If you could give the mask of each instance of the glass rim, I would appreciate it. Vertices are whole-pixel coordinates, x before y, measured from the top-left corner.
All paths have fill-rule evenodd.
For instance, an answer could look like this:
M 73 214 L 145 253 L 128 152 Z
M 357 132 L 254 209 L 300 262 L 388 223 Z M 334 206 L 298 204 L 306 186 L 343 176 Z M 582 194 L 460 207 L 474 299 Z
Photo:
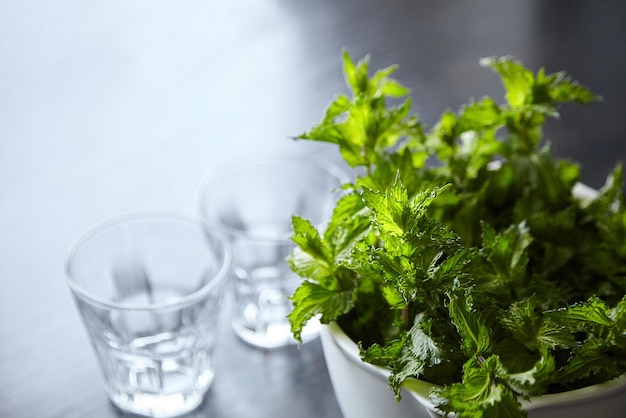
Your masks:
M 283 234 L 255 234 L 245 233 L 238 229 L 225 226 L 218 222 L 212 222 L 212 218 L 204 205 L 204 199 L 211 185 L 215 184 L 224 176 L 239 169 L 264 164 L 275 162 L 303 164 L 308 166 L 317 168 L 327 173 L 337 180 L 338 185 L 335 191 L 339 191 L 344 184 L 349 181 L 349 177 L 347 173 L 334 163 L 326 159 L 314 156 L 297 155 L 289 154 L 272 154 L 272 155 L 256 157 L 250 157 L 232 161 L 228 164 L 221 167 L 218 170 L 206 173 L 201 180 L 196 190 L 196 195 L 195 199 L 197 209 L 203 221 L 207 223 L 209 226 L 230 237 L 234 237 L 238 240 L 249 241 L 272 242 L 281 242 L 285 243 L 291 240 L 291 232 Z
M 179 309 L 191 305 L 204 297 L 225 280 L 231 267 L 232 254 L 229 242 L 218 234 L 212 232 L 207 223 L 200 218 L 169 211 L 140 211 L 109 218 L 94 225 L 78 236 L 70 246 L 65 259 L 64 267 L 67 284 L 74 295 L 93 306 L 109 309 L 129 311 L 154 311 L 174 309 Z M 79 284 L 73 271 L 73 262 L 79 250 L 95 236 L 118 225 L 138 221 L 148 221 L 150 220 L 171 221 L 194 225 L 201 229 L 202 233 L 207 234 L 221 245 L 224 254 L 220 257 L 221 264 L 216 274 L 203 286 L 174 300 L 169 301 L 145 304 L 116 302 L 96 295 Z

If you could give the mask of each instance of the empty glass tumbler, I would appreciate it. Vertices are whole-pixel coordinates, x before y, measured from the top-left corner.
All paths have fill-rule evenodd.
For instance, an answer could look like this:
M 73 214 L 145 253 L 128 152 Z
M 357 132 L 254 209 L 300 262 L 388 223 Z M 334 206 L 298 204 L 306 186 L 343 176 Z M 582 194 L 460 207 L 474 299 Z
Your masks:
M 340 187 L 345 178 L 342 172 L 330 164 L 311 158 L 273 158 L 242 163 L 216 175 L 207 177 L 200 186 L 198 196 L 199 210 L 209 226 L 224 233 L 230 239 L 233 255 L 234 310 L 231 323 L 234 330 L 241 339 L 255 347 L 272 348 L 295 344 L 287 317 L 292 307 L 289 298 L 303 279 L 292 272 L 286 260 L 293 248 L 291 240 L 293 215 L 301 216 L 320 226 L 329 220 L 337 200 L 340 196 Z M 303 343 L 318 337 L 319 323 L 312 319 L 302 333 Z
M 142 214 L 127 216 L 107 222 L 88 232 L 74 244 L 67 259 L 66 270 L 70 287 L 102 369 L 106 389 L 112 402 L 124 411 L 155 417 L 171 417 L 193 410 L 201 403 L 214 377 L 213 353 L 216 340 L 224 282 L 228 276 L 231 254 L 228 244 L 213 234 L 199 221 L 172 214 Z

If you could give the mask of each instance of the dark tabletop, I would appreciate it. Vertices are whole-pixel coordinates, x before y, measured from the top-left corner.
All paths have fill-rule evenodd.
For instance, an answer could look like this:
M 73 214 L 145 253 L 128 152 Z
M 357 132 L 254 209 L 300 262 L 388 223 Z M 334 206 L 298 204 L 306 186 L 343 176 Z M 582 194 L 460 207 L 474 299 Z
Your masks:
M 489 94 L 500 101 L 503 91 L 497 75 L 477 65 L 481 56 L 512 55 L 534 70 L 565 71 L 604 97 L 603 102 L 584 107 L 563 107 L 560 121 L 550 122 L 545 132 L 558 156 L 577 160 L 583 165 L 583 182 L 599 188 L 618 159 L 626 159 L 626 7 L 622 1 L 530 0 L 421 1 L 417 0 L 205 0 L 0 1 L 0 417 L 106 418 L 119 416 L 105 396 L 97 364 L 66 285 L 63 264 L 68 247 L 79 234 L 101 220 L 129 212 L 157 209 L 196 214 L 194 195 L 201 177 L 240 157 L 284 151 L 337 158 L 333 149 L 289 140 L 317 122 L 332 96 L 346 91 L 341 72 L 340 51 L 345 47 L 355 59 L 371 53 L 371 68 L 399 64 L 396 78 L 411 89 L 415 111 L 426 124 L 432 124 L 447 107 L 455 110 L 469 99 Z M 222 418 L 340 418 L 318 340 L 299 348 L 263 351 L 244 346 L 223 326 L 218 356 L 217 377 L 204 405 L 192 416 Z

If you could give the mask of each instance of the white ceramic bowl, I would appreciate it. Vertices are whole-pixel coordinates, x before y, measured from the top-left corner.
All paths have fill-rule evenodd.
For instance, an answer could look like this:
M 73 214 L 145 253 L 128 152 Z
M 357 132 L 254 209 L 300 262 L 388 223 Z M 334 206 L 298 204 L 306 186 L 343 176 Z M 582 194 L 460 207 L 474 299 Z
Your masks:
M 363 362 L 360 358 L 358 346 L 345 334 L 336 323 L 322 326 L 321 337 L 325 358 L 336 397 L 345 418 L 416 418 L 439 417 L 428 396 L 431 385 L 425 382 L 417 380 L 411 382 L 410 388 L 403 389 L 401 402 L 397 403 L 387 384 L 387 379 L 390 373 L 388 369 Z M 572 391 L 535 397 L 528 401 L 522 401 L 522 405 L 528 413 L 528 418 L 588 418 L 594 416 L 600 418 L 620 418 L 626 416 L 626 374 L 622 377 L 608 382 Z

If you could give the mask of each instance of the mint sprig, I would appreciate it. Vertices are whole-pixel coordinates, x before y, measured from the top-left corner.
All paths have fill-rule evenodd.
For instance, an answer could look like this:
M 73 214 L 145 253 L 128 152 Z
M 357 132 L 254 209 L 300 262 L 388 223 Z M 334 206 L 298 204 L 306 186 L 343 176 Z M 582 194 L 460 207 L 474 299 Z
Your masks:
M 430 129 L 411 114 L 408 90 L 392 78 L 394 65 L 370 75 L 368 57 L 356 63 L 344 52 L 344 74 L 353 95 L 340 95 L 330 104 L 321 122 L 297 138 L 335 143 L 349 166 L 362 168 L 362 174 L 343 187 L 347 193 L 339 202 L 324 231 L 317 231 L 306 219 L 293 218 L 295 250 L 289 259 L 292 269 L 306 280 L 293 296 L 294 308 L 289 316 L 296 339 L 307 321 L 317 315 L 324 324 L 335 320 L 360 346 L 363 360 L 390 368 L 389 384 L 398 399 L 403 383 L 416 378 L 438 385 L 431 398 L 440 410 L 462 417 L 522 417 L 521 398 L 573 389 L 612 379 L 626 371 L 626 217 L 622 167 L 619 163 L 595 199 L 581 199 L 572 191 L 581 178 L 578 164 L 556 158 L 542 131 L 546 119 L 559 117 L 559 106 L 565 103 L 588 104 L 599 98 L 563 73 L 548 74 L 543 70 L 534 73 L 509 57 L 490 57 L 480 63 L 500 75 L 506 92 L 502 105 L 488 97 L 470 103 L 455 112 L 448 109 Z

